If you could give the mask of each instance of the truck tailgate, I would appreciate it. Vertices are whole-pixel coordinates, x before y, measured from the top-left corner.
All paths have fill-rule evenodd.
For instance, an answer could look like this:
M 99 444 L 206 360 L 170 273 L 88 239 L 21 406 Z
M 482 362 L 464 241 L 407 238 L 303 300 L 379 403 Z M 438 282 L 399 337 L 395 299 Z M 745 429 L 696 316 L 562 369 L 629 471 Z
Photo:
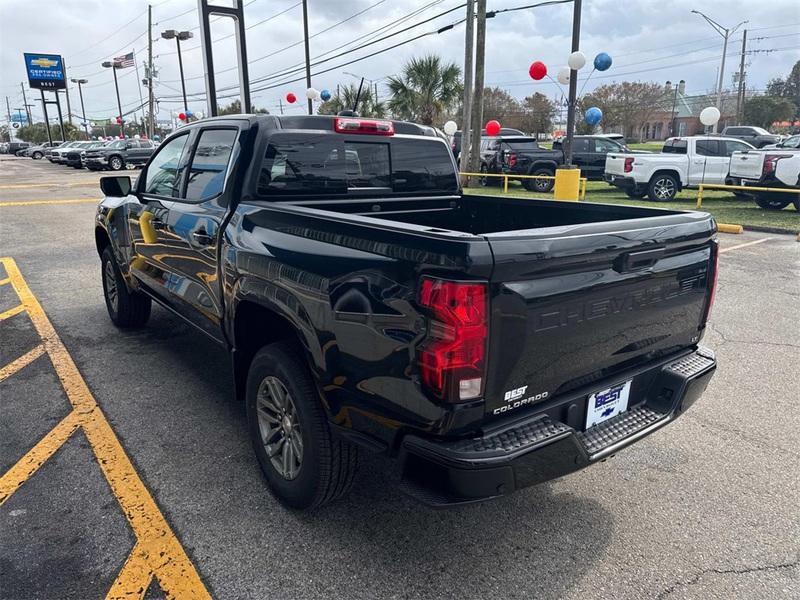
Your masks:
M 711 216 L 701 213 L 684 213 L 612 222 L 594 223 L 487 235 L 496 263 L 491 282 L 491 310 L 488 377 L 485 397 L 487 414 L 501 414 L 514 400 L 527 399 L 520 408 L 549 400 L 568 391 L 591 387 L 591 383 L 697 344 L 702 334 L 710 286 L 712 248 L 716 228 Z
M 625 175 L 624 166 L 625 158 L 630 155 L 615 153 L 610 153 L 606 155 L 605 169 L 605 173 L 615 175 Z
M 765 152 L 734 152 L 731 157 L 729 175 L 732 177 L 756 180 L 761 178 Z

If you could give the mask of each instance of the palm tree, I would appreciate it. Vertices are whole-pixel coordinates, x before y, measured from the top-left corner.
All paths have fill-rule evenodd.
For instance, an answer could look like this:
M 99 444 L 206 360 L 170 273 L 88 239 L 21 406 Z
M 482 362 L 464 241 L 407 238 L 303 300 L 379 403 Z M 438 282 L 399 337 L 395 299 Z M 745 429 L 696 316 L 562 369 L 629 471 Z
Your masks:
M 348 84 L 340 87 L 338 96 L 334 96 L 329 100 L 321 105 L 318 110 L 318 114 L 331 115 L 335 115 L 344 110 L 352 110 L 355 105 L 356 98 L 358 95 L 358 86 L 354 84 Z M 358 114 L 363 117 L 380 118 L 385 117 L 386 112 L 386 108 L 384 104 L 376 101 L 373 91 L 370 85 L 364 85 L 359 98 L 357 110 Z
M 443 113 L 454 107 L 463 93 L 463 86 L 460 79 L 461 69 L 454 63 L 445 64 L 439 56 L 428 55 L 421 58 L 413 58 L 403 68 L 401 75 L 389 78 L 388 85 L 392 96 L 388 103 L 390 110 L 399 118 L 420 122 L 426 125 L 433 125 Z

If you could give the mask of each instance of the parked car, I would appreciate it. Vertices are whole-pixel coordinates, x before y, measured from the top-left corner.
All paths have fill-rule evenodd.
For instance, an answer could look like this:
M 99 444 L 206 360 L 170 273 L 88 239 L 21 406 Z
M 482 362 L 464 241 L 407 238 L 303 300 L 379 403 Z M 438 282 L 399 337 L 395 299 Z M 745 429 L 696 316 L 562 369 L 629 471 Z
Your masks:
M 780 141 L 774 144 L 770 144 L 762 147 L 762 149 L 800 149 L 800 135 L 793 135 L 784 138 Z
M 8 152 L 8 148 L 9 142 L 0 142 L 0 154 L 4 154 Z
M 83 142 L 79 141 L 68 141 L 64 143 L 54 147 L 48 152 L 46 150 L 45 155 L 51 163 L 60 164 L 63 160 L 66 153 L 72 148 L 80 146 Z
M 67 141 L 62 142 L 54 142 L 52 146 L 46 147 L 44 150 L 44 158 L 50 160 L 51 155 L 54 150 L 65 146 L 65 145 L 71 143 Z
M 113 141 L 101 147 L 87 150 L 85 156 L 85 166 L 91 170 L 100 170 L 105 169 L 120 170 L 129 166 L 140 166 L 146 163 L 155 150 L 153 142 L 149 140 L 126 139 Z
M 777 143 L 781 141 L 781 136 L 772 134 L 760 127 L 746 126 L 729 126 L 724 128 L 721 134 L 723 137 L 736 138 L 747 142 L 756 148 L 760 148 L 764 146 Z
M 454 155 L 457 161 L 460 160 L 462 133 L 460 129 L 453 134 L 451 142 L 451 147 Z M 499 135 L 504 136 L 526 136 L 528 135 L 518 129 L 510 128 L 501 128 Z M 486 136 L 487 134 L 484 128 L 481 135 Z
M 536 175 L 553 177 L 557 168 L 565 163 L 562 140 L 553 141 L 552 151 L 541 147 L 533 137 L 500 136 L 481 138 L 481 172 L 521 175 Z M 573 141 L 572 163 L 581 169 L 581 174 L 589 179 L 598 180 L 603 178 L 606 155 L 610 152 L 626 152 L 626 147 L 615 141 L 601 136 L 574 136 Z M 552 179 L 521 179 L 523 186 L 530 191 L 549 192 L 555 183 Z M 483 181 L 488 185 L 496 185 L 500 183 L 500 178 L 487 178 Z
M 800 150 L 784 149 L 737 152 L 732 155 L 730 166 L 730 176 L 734 184 L 748 186 L 792 189 L 798 192 L 779 192 L 755 191 L 744 193 L 752 197 L 761 208 L 772 210 L 781 210 L 793 202 L 796 209 L 800 212 Z
M 7 153 L 17 156 L 19 155 L 19 153 L 25 150 L 32 145 L 28 142 L 16 141 L 12 141 L 8 143 L 7 149 Z
M 754 150 L 753 146 L 738 139 L 706 136 L 668 138 L 665 142 L 661 153 L 642 154 L 624 153 L 609 153 L 606 159 L 604 180 L 623 190 L 630 198 L 642 198 L 646 195 L 651 201 L 670 201 L 684 188 L 694 187 L 701 183 L 730 183 L 729 174 L 730 155 L 735 151 Z
M 424 127 L 405 122 L 328 116 L 230 115 L 187 124 L 165 140 L 133 184 L 129 176 L 104 176 L 94 231 L 107 310 L 112 322 L 120 328 L 143 327 L 155 300 L 220 344 L 231 355 L 235 394 L 245 402 L 248 433 L 270 489 L 284 504 L 303 510 L 341 497 L 352 483 L 360 451 L 383 453 L 401 461 L 402 489 L 424 503 L 441 506 L 491 499 L 595 464 L 677 418 L 702 394 L 716 367 L 714 354 L 698 345 L 704 333 L 715 289 L 718 250 L 714 220 L 706 213 L 463 194 L 449 145 Z M 129 375 L 109 372 L 109 382 Z
M 64 153 L 61 163 L 79 169 L 84 167 L 82 157 L 84 157 L 87 150 L 102 147 L 105 142 L 97 141 L 84 141 L 71 147 Z
M 52 143 L 50 142 L 45 142 L 41 144 L 32 145 L 25 150 L 24 156 L 32 158 L 36 160 L 42 159 L 45 155 L 45 151 L 49 148 L 61 144 L 60 140 Z

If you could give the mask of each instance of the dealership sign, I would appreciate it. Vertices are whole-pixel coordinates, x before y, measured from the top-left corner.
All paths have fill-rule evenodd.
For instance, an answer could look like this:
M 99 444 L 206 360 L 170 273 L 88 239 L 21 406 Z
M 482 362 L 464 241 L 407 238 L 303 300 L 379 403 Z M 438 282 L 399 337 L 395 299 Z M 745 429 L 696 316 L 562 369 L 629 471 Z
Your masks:
M 66 89 L 66 75 L 61 55 L 24 53 L 24 55 L 30 88 L 46 90 Z

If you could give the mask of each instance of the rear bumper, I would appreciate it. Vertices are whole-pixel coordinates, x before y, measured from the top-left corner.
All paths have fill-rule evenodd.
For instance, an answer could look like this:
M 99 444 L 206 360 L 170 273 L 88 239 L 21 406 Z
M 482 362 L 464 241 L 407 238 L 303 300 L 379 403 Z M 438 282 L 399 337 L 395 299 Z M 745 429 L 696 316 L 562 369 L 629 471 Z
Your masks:
M 619 175 L 603 174 L 603 180 L 612 185 L 622 189 L 628 189 L 632 190 L 636 188 L 637 184 L 635 180 L 631 177 L 623 176 Z
M 401 458 L 403 466 L 402 491 L 430 506 L 445 506 L 475 502 L 503 496 L 517 490 L 568 474 L 600 461 L 673 421 L 695 402 L 704 391 L 716 368 L 716 360 L 711 350 L 700 349 L 641 371 L 632 377 L 648 377 L 649 384 L 644 394 L 629 399 L 629 410 L 587 430 L 572 427 L 554 417 L 553 406 L 545 413 L 535 414 L 475 438 L 452 441 L 434 440 L 410 434 L 403 439 Z M 595 384 L 595 389 L 602 389 L 620 382 L 616 380 Z M 588 394 L 583 394 L 581 407 L 585 418 Z M 576 401 L 573 395 L 562 403 L 572 408 Z

